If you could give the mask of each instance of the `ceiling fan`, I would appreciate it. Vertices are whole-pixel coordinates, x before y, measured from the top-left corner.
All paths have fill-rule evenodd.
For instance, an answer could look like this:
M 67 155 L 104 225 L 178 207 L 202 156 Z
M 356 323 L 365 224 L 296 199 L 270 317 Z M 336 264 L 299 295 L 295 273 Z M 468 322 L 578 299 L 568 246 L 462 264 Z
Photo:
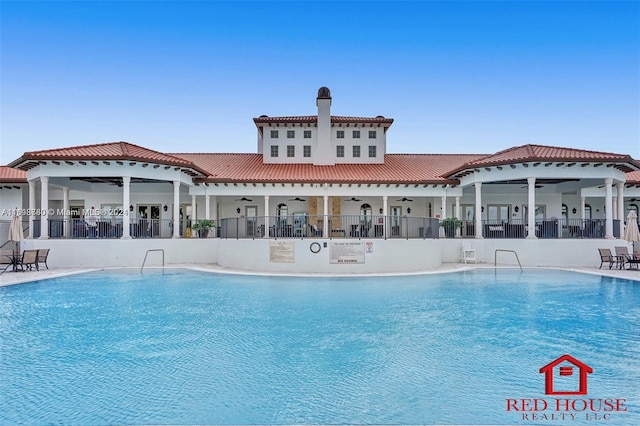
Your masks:
M 307 200 L 304 199 L 299 197 L 297 197 L 293 199 L 289 199 L 289 201 L 299 201 L 303 202 Z
M 243 201 L 252 202 L 252 199 L 249 199 L 245 197 L 243 197 L 239 199 L 235 199 L 235 201 Z
M 354 197 L 353 197 L 349 199 L 344 200 L 346 201 L 350 201 L 359 202 L 363 200 L 359 199 L 358 199 Z
M 409 202 L 413 202 L 413 199 L 409 199 L 409 198 L 404 197 L 401 199 L 399 199 L 395 201 L 405 202 L 405 201 Z

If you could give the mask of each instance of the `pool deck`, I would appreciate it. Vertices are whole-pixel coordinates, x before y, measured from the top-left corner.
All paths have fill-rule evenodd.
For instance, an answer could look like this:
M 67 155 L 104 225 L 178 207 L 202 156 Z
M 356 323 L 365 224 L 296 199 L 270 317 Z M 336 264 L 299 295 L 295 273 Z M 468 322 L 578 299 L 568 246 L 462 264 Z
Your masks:
M 0 276 L 0 287 L 43 280 L 94 271 L 123 268 L 57 268 L 56 269 L 20 272 L 6 272 Z M 276 274 L 270 273 L 260 274 L 253 272 L 233 270 L 210 264 L 177 264 L 168 266 L 166 268 L 182 268 L 205 272 L 248 275 L 301 276 L 300 274 Z M 640 281 L 640 270 L 625 270 L 605 268 L 601 269 L 595 268 L 561 268 L 565 270 L 624 279 Z M 403 274 L 386 274 L 387 275 L 419 275 L 447 273 L 476 269 L 494 269 L 494 266 L 486 264 L 468 264 L 451 263 L 442 264 L 439 268 Z M 384 274 L 359 275 L 349 274 L 348 276 L 383 276 Z M 534 268 L 529 267 L 524 269 L 561 269 L 557 268 L 542 267 Z M 331 276 L 324 274 L 307 274 L 311 277 Z M 146 270 L 153 269 L 162 269 L 159 267 L 147 267 Z M 512 267 L 497 267 L 501 269 L 515 269 Z M 135 270 L 139 268 L 124 268 Z

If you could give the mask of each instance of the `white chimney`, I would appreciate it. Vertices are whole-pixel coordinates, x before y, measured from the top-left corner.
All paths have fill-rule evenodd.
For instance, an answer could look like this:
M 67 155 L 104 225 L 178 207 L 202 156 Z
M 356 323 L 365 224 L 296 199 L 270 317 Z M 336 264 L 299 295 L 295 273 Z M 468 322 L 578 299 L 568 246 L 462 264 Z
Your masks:
M 326 87 L 321 87 L 318 91 L 317 101 L 316 102 L 318 110 L 317 119 L 317 140 L 315 149 L 313 155 L 313 161 L 314 165 L 335 165 L 335 148 L 333 147 L 331 135 L 331 114 L 330 110 L 331 104 L 331 97 L 330 90 Z

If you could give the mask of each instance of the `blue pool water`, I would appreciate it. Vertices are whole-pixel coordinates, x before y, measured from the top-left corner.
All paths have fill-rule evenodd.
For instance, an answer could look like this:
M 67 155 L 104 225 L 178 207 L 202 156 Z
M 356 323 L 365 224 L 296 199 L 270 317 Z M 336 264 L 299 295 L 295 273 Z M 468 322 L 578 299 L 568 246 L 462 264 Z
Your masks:
M 507 411 L 507 399 L 553 399 L 544 393 L 544 375 L 537 370 L 564 354 L 570 354 L 593 368 L 587 396 L 569 398 L 624 398 L 626 411 L 611 413 L 607 424 L 640 424 L 640 283 L 558 271 L 482 270 L 441 275 L 388 278 L 296 278 L 232 276 L 175 270 L 162 272 L 102 272 L 0 288 L 0 423 L 5 424 L 306 424 L 310 423 L 387 424 L 505 424 L 532 423 L 521 412 Z M 570 424 L 596 424 L 580 412 Z M 546 419 L 537 424 L 560 424 Z

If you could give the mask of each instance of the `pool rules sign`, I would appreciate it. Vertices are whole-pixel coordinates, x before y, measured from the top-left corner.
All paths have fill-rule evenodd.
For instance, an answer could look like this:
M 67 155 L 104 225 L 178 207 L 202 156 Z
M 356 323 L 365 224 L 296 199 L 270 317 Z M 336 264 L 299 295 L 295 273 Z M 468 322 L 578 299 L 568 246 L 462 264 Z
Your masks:
M 330 245 L 330 264 L 365 264 L 365 242 L 332 242 Z

